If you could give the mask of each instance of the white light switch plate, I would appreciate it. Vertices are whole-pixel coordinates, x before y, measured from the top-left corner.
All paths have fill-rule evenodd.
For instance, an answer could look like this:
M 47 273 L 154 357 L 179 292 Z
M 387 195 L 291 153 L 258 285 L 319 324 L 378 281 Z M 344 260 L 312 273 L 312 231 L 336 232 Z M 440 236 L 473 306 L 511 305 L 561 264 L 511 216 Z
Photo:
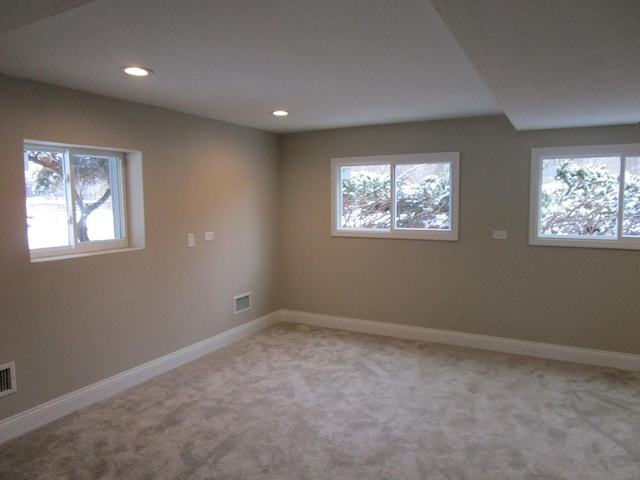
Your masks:
M 192 233 L 188 233 L 187 237 L 188 245 L 189 248 L 193 248 L 195 245 L 195 235 Z
M 204 239 L 205 241 L 209 241 L 214 240 L 214 232 L 204 232 Z
M 497 231 L 493 231 L 493 239 L 502 240 L 508 239 L 507 238 L 508 236 L 507 231 L 495 230 Z

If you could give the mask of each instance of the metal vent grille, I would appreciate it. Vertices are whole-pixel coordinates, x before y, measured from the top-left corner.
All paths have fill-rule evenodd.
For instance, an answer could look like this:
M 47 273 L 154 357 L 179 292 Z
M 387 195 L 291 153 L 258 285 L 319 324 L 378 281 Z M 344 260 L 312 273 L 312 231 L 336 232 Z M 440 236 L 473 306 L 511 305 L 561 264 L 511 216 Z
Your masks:
M 15 374 L 15 362 L 11 362 L 0 366 L 0 397 L 14 393 L 17 391 L 16 381 Z
M 234 313 L 235 315 L 251 310 L 251 292 L 247 292 L 239 295 L 234 296 Z

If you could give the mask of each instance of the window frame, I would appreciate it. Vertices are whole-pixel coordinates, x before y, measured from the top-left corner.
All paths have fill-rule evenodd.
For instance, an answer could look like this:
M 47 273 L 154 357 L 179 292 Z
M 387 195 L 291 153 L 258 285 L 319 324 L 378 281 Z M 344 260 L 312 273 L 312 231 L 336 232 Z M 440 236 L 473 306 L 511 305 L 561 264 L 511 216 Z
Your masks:
M 434 153 L 424 153 L 331 158 L 331 236 L 336 237 L 350 237 L 373 238 L 427 240 L 452 241 L 459 241 L 459 190 L 460 152 L 438 152 Z M 394 226 L 395 213 L 397 198 L 395 171 L 395 167 L 399 165 L 420 164 L 431 164 L 437 164 L 446 163 L 450 165 L 450 228 L 446 230 L 426 229 L 410 229 L 398 228 Z M 370 165 L 389 165 L 390 171 L 391 220 L 389 229 L 368 229 L 344 228 L 339 225 L 342 207 L 342 201 L 341 168 L 347 166 L 367 166 Z
M 68 222 L 69 226 L 69 245 L 39 248 L 32 248 L 28 246 L 32 261 L 64 258 L 117 251 L 130 247 L 128 232 L 128 221 L 126 171 L 126 162 L 127 152 L 115 149 L 99 148 L 86 146 L 29 140 L 23 140 L 23 155 L 26 150 L 38 150 L 62 153 L 64 155 L 65 193 L 67 201 L 67 213 L 70 217 Z M 111 159 L 109 168 L 112 203 L 113 209 L 118 211 L 114 226 L 115 232 L 120 234 L 120 238 L 104 240 L 91 240 L 87 242 L 78 241 L 78 231 L 77 212 L 73 190 L 70 186 L 74 184 L 75 173 L 72 164 L 73 155 L 104 157 Z M 25 190 L 25 201 L 28 194 Z
M 624 210 L 625 162 L 626 157 L 640 157 L 640 144 L 618 144 L 616 145 L 600 145 L 532 148 L 531 154 L 529 225 L 529 244 L 535 246 L 545 246 L 612 249 L 640 249 L 640 237 L 622 236 L 622 222 Z M 541 208 L 542 167 L 544 159 L 591 157 L 620 157 L 620 167 L 618 179 L 618 199 L 617 234 L 615 238 L 579 236 L 567 236 L 539 235 L 539 228 Z

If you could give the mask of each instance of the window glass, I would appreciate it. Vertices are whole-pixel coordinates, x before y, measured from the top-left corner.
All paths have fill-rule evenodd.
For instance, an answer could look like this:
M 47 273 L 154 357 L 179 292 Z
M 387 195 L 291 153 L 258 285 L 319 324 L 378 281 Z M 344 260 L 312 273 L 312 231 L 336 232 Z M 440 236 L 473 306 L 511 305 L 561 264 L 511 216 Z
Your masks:
M 640 144 L 544 148 L 532 148 L 531 179 L 531 202 L 529 243 L 534 245 L 634 249 L 640 249 Z
M 122 238 L 119 226 L 119 212 L 114 198 L 118 198 L 118 165 L 117 158 L 91 155 L 73 155 L 74 183 L 74 201 L 76 213 L 75 217 L 78 235 L 78 241 L 85 242 L 100 240 L 109 240 Z
M 627 157 L 625 164 L 624 202 L 623 225 L 622 231 L 624 236 L 640 237 L 640 156 L 634 157 Z
M 458 240 L 457 220 L 458 216 L 459 152 L 436 153 L 337 158 L 332 159 L 332 235 L 378 238 L 396 238 L 438 240 Z
M 24 145 L 24 170 L 28 240 L 32 258 L 44 258 L 54 256 L 116 249 L 128 247 L 125 227 L 126 221 L 124 203 L 124 153 L 89 149 L 82 147 L 33 143 L 29 142 Z
M 546 158 L 542 160 L 542 174 L 539 235 L 570 236 L 587 236 L 616 237 L 618 212 L 620 157 L 581 157 L 579 158 Z
M 437 163 L 396 165 L 395 170 L 396 190 L 396 204 L 395 227 L 405 229 L 426 229 L 447 230 L 451 228 L 451 165 L 447 163 Z
M 24 153 L 27 222 L 29 247 L 35 249 L 68 246 L 70 242 L 69 220 L 67 204 L 67 192 L 65 186 L 66 173 L 65 168 L 64 152 L 58 151 L 36 150 L 26 149 Z
M 340 223 L 341 228 L 372 229 L 389 229 L 391 216 L 390 211 L 391 196 L 390 187 L 390 165 L 355 165 L 341 167 L 340 172 L 342 192 Z

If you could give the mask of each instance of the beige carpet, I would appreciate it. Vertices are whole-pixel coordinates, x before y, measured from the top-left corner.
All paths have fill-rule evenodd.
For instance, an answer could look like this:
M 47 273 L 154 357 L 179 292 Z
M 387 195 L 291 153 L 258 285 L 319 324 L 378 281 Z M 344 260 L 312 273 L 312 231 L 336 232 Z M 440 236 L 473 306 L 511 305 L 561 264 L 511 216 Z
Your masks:
M 340 479 L 581 479 L 640 479 L 640 374 L 536 359 L 289 324 L 279 324 L 259 334 L 0 446 L 0 476 L 1 480 L 68 479 L 276 479 L 281 480 Z

